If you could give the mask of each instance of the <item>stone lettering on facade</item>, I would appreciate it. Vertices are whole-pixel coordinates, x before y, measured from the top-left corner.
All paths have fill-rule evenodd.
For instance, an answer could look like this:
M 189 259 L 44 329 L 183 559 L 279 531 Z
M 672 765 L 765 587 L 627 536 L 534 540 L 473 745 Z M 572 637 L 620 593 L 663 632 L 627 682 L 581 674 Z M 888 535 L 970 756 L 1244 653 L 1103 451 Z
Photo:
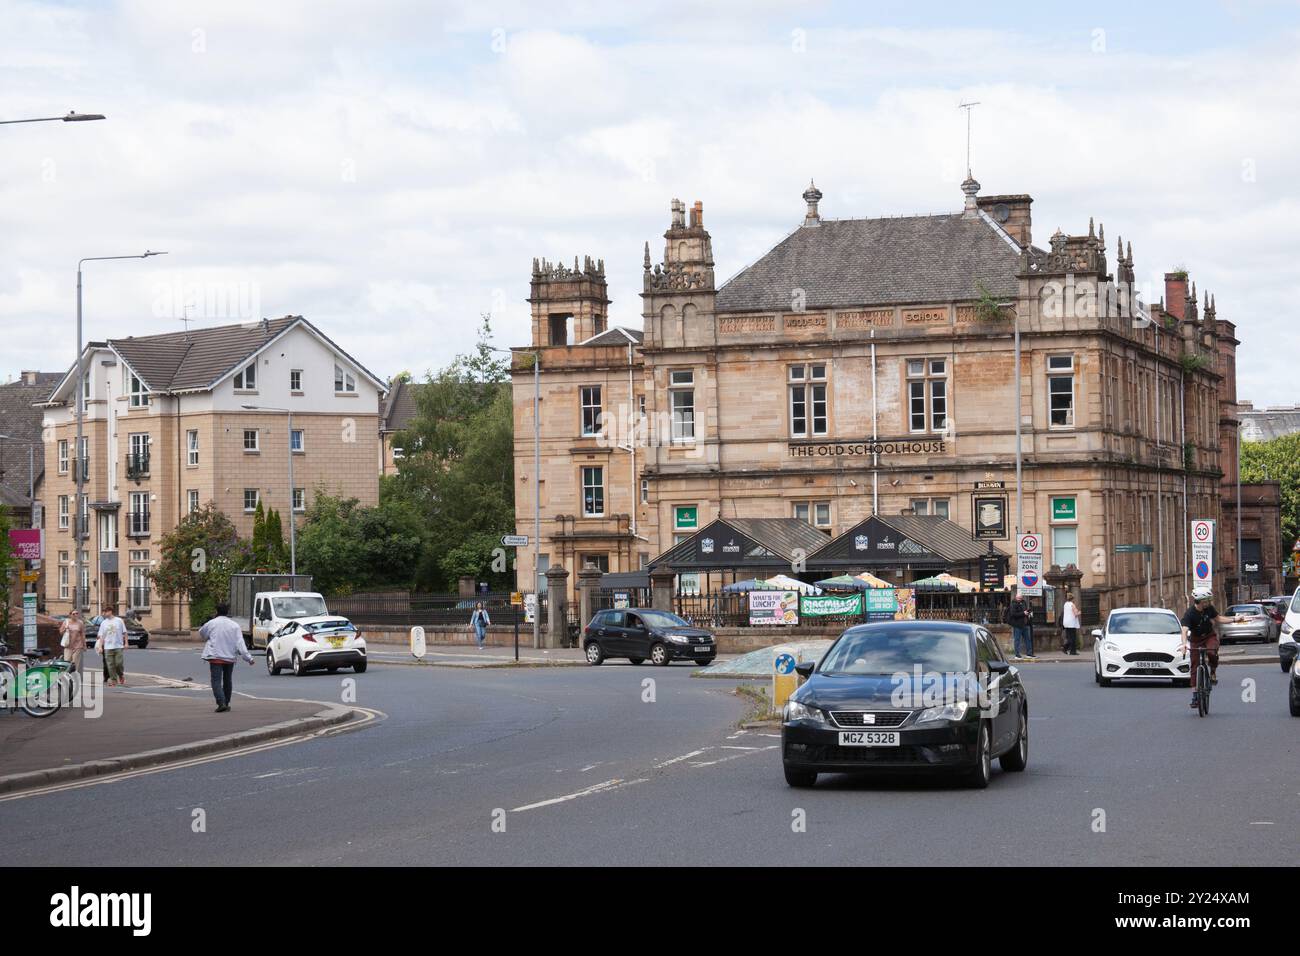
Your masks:
M 849 330 L 890 327 L 894 325 L 895 314 L 893 308 L 876 310 L 840 312 L 836 314 L 836 328 L 842 330 Z
M 948 323 L 949 313 L 947 307 L 939 307 L 935 308 L 905 309 L 902 312 L 903 324 L 912 326 L 921 325 L 943 325 Z
M 765 316 L 721 316 L 718 320 L 719 334 L 725 335 L 746 334 L 771 333 L 775 331 L 775 316 L 767 315 Z
M 873 442 L 869 440 L 857 442 L 821 442 L 817 443 L 795 442 L 788 443 L 788 453 L 790 458 L 815 458 L 866 457 L 874 454 L 891 455 L 946 454 L 946 443 L 944 439 L 884 439 Z
M 784 329 L 787 333 L 809 331 L 826 331 L 828 327 L 828 316 L 823 313 L 805 313 L 801 314 L 789 314 L 784 317 Z

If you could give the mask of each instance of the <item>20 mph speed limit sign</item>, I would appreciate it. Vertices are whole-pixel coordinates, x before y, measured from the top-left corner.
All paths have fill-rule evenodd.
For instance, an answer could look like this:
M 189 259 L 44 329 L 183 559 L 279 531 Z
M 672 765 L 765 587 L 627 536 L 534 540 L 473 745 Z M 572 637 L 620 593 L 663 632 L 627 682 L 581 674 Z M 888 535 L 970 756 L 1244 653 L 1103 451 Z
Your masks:
M 1041 536 L 1036 534 L 1026 533 L 1019 536 L 1019 551 L 1024 553 L 1033 554 L 1041 554 Z
M 1042 541 L 1040 534 L 1024 533 L 1017 537 L 1017 586 L 1022 596 L 1040 596 L 1043 592 L 1042 576 L 1043 568 Z
M 1192 539 L 1194 543 L 1208 544 L 1212 544 L 1214 539 L 1214 531 L 1215 521 L 1207 519 L 1198 519 L 1191 522 L 1192 530 Z

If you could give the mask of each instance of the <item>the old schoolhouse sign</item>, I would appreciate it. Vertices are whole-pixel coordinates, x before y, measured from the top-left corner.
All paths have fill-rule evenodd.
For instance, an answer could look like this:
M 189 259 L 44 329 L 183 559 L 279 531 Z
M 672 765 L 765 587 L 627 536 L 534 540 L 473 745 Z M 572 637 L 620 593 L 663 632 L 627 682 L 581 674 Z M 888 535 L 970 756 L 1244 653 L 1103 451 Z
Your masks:
M 788 442 L 788 456 L 794 458 L 867 458 L 873 455 L 891 456 L 910 455 L 941 455 L 946 453 L 946 440 L 941 438 L 910 439 L 886 439 L 843 442 Z

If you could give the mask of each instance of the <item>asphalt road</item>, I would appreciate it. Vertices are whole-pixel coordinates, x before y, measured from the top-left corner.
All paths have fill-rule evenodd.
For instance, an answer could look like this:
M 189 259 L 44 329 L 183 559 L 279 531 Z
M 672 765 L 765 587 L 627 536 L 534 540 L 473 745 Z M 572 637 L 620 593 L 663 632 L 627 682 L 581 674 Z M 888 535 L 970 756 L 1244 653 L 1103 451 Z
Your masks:
M 0 865 L 660 864 L 1051 865 L 1293 865 L 1300 826 L 1300 721 L 1287 715 L 1286 677 L 1274 666 L 1224 666 L 1207 720 L 1187 708 L 1188 692 L 1163 685 L 1095 687 L 1090 667 L 1067 663 L 1024 666 L 1032 713 L 1029 771 L 995 775 L 989 790 L 978 792 L 931 778 L 877 781 L 825 776 L 814 790 L 791 790 L 783 781 L 775 731 L 737 731 L 746 707 L 729 681 L 692 679 L 688 664 L 665 669 L 610 663 L 598 668 L 465 669 L 376 666 L 356 678 L 357 704 L 384 711 L 386 719 L 364 730 L 114 782 L 0 802 Z M 236 669 L 237 693 L 339 701 L 349 674 L 268 677 L 260 665 Z M 196 651 L 130 651 L 130 672 L 203 678 Z M 1255 681 L 1255 702 L 1243 701 L 1243 680 Z M 194 810 L 202 808 L 207 831 L 193 832 Z M 643 701 L 645 678 L 654 679 L 654 702 Z

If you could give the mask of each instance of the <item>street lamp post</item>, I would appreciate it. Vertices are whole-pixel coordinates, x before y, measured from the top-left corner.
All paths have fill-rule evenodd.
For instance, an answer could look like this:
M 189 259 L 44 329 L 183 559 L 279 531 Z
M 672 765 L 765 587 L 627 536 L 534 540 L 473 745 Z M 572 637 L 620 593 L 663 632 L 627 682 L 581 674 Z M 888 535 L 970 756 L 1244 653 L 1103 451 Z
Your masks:
M 101 120 L 107 118 L 101 114 L 79 114 L 74 111 L 62 116 L 14 120 L 0 120 L 0 125 L 40 122 L 58 121 L 67 122 L 81 122 Z
M 288 476 L 290 496 L 290 541 L 291 575 L 296 577 L 296 526 L 294 514 L 294 483 L 292 410 L 286 408 L 272 407 L 248 404 L 240 405 L 244 410 L 254 410 L 280 412 L 286 412 L 288 419 Z
M 82 593 L 82 540 L 89 537 L 89 528 L 82 524 L 84 488 L 88 467 L 87 457 L 82 455 L 85 400 L 85 365 L 82 354 L 83 344 L 82 265 L 87 262 L 132 259 L 142 259 L 167 253 L 146 250 L 143 254 L 120 256 L 88 257 L 79 259 L 77 273 L 77 288 L 76 351 L 77 375 L 75 412 L 76 424 L 76 442 L 74 450 L 76 493 L 74 528 L 75 576 L 74 581 L 75 609 L 82 610 L 88 601 L 88 593 Z

